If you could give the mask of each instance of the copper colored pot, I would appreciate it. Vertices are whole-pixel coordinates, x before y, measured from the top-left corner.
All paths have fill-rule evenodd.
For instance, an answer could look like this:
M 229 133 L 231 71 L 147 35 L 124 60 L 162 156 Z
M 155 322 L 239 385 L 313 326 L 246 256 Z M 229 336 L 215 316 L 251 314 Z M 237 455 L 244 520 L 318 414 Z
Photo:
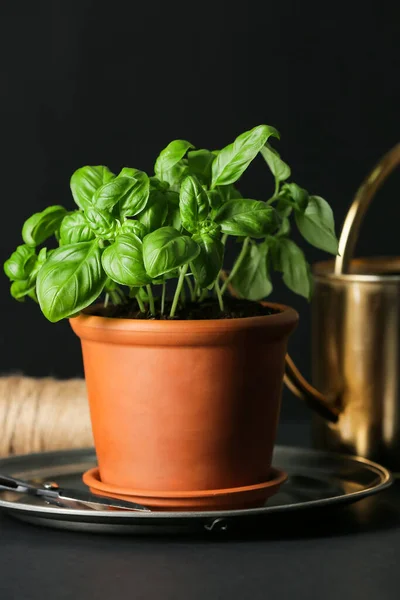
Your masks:
M 280 312 L 273 315 L 238 319 L 197 321 L 151 321 L 107 318 L 83 314 L 71 320 L 71 326 L 81 340 L 93 430 L 101 480 L 105 484 L 133 490 L 191 492 L 251 486 L 268 481 L 278 419 L 288 337 L 297 324 L 298 316 L 294 309 L 274 304 L 267 304 Z

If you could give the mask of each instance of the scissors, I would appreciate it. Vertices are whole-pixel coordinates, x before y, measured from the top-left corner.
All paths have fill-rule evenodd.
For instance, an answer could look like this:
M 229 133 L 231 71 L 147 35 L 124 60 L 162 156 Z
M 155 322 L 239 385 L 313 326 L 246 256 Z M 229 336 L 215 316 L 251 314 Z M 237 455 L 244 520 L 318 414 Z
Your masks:
M 60 488 L 56 482 L 46 482 L 39 486 L 5 475 L 0 475 L 0 490 L 8 491 L 43 498 L 46 503 L 62 507 L 77 509 L 88 508 L 96 511 L 113 510 L 125 510 L 145 512 L 151 512 L 150 509 L 138 503 L 100 496 L 95 495 L 88 492 L 72 489 Z

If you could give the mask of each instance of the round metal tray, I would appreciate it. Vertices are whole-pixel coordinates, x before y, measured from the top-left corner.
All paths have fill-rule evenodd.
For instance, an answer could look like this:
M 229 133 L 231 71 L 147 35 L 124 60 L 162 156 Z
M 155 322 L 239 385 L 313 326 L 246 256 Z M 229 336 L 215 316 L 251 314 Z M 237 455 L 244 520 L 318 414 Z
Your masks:
M 124 511 L 100 511 L 71 509 L 48 505 L 40 498 L 23 496 L 10 492 L 0 492 L 0 508 L 18 519 L 40 525 L 65 529 L 98 532 L 143 534 L 148 533 L 175 533 L 186 530 L 195 531 L 214 531 L 230 529 L 238 525 L 245 526 L 253 522 L 272 517 L 277 513 L 291 513 L 353 502 L 389 487 L 392 482 L 391 474 L 383 467 L 365 459 L 291 447 L 276 446 L 273 462 L 275 466 L 286 471 L 290 477 L 278 493 L 267 501 L 265 506 L 252 509 L 211 512 L 160 512 L 140 513 Z M 37 483 L 49 480 L 55 481 L 62 487 L 85 489 L 81 479 L 82 473 L 96 464 L 94 449 L 81 450 L 63 451 L 14 457 L 0 460 L 0 472 Z

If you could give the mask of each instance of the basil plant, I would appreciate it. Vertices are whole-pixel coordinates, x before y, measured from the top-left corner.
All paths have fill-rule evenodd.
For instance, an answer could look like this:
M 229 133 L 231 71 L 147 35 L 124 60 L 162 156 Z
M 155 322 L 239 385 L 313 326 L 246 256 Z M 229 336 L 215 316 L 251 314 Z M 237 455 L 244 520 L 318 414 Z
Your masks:
M 11 295 L 19 301 L 28 296 L 38 302 L 45 317 L 53 322 L 75 315 L 104 295 L 104 302 L 118 304 L 136 301 L 140 312 L 164 314 L 173 318 L 181 302 L 200 302 L 213 293 L 223 311 L 225 292 L 232 286 L 240 297 L 255 301 L 268 297 L 272 290 L 270 270 L 281 271 L 286 286 L 309 299 L 311 291 L 310 269 L 303 252 L 290 237 L 292 219 L 306 242 L 335 255 L 338 247 L 332 210 L 323 198 L 311 194 L 293 182 L 289 182 L 291 170 L 270 143 L 271 138 L 279 139 L 279 132 L 271 126 L 261 125 L 240 135 L 233 143 L 218 151 L 197 149 L 186 140 L 173 140 L 156 159 L 153 176 L 137 169 L 124 167 L 117 176 L 105 166 L 85 166 L 74 172 L 69 183 L 77 209 L 70 211 L 57 204 L 33 215 L 23 224 L 22 235 L 23 242 L 5 263 L 4 269 L 11 282 Z M 264 159 L 275 181 L 273 196 L 263 200 L 244 198 L 236 186 L 244 172 L 259 154 Z M 228 277 L 223 270 L 225 244 L 229 235 L 235 239 L 239 251 Z M 176 280 L 172 302 L 166 303 L 166 281 Z M 47 250 L 46 245 L 53 236 L 59 247 L 52 243 Z

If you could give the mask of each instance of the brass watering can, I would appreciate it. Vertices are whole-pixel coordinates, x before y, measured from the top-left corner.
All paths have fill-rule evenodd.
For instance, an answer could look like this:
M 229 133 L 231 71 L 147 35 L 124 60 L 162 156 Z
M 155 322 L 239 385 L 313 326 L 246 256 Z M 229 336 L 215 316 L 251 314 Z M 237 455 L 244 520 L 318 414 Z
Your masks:
M 305 381 L 288 355 L 286 361 L 285 383 L 292 391 L 317 411 L 313 424 L 313 441 L 316 448 L 359 455 L 381 462 L 395 470 L 400 469 L 400 257 L 351 259 L 364 215 L 377 190 L 400 162 L 400 143 L 382 158 L 359 189 L 346 217 L 339 242 L 339 254 L 334 261 L 318 263 L 313 268 L 315 285 L 312 306 L 312 377 L 315 388 Z

